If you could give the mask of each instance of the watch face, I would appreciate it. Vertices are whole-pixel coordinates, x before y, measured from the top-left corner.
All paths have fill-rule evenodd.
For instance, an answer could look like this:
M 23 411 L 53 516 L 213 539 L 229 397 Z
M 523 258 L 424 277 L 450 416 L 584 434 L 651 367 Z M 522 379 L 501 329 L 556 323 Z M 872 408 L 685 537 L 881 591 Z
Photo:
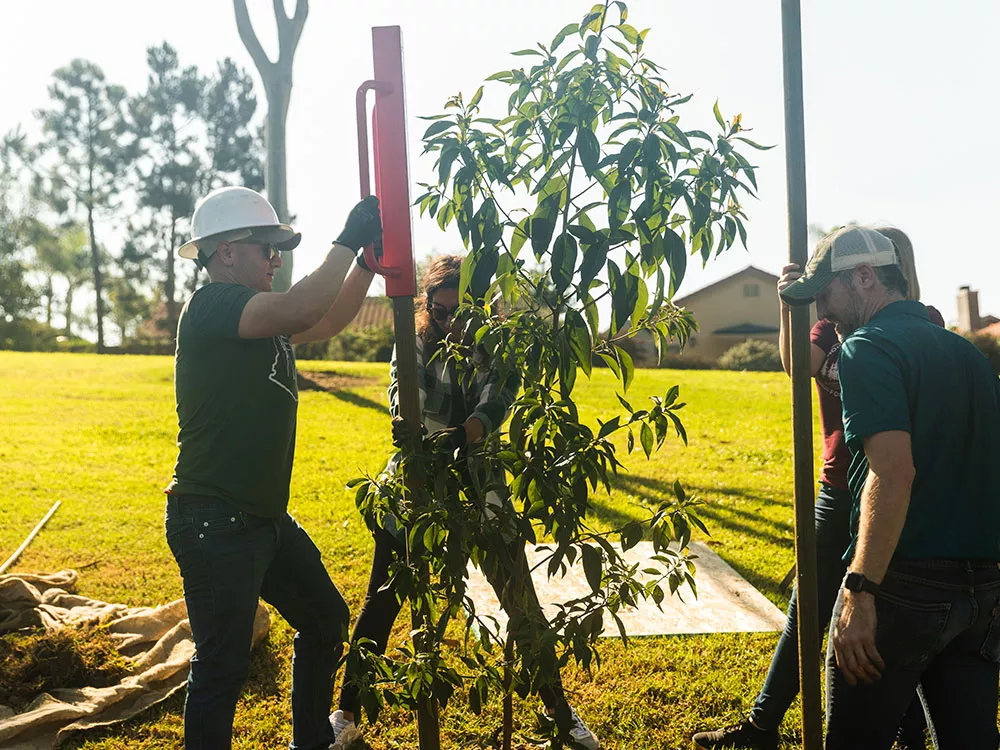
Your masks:
M 847 574 L 844 585 L 845 588 L 854 592 L 859 592 L 862 590 L 863 582 L 863 576 L 860 574 L 851 572 Z

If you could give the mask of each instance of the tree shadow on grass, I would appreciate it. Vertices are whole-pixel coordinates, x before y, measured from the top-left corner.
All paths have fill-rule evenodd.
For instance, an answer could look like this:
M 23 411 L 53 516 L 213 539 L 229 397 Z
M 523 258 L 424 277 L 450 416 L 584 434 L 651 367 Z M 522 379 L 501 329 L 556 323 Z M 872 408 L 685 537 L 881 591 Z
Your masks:
M 244 691 L 244 699 L 251 697 L 275 697 L 280 696 L 282 675 L 287 666 L 286 661 L 280 658 L 278 646 L 270 634 L 252 651 L 249 675 Z
M 377 379 L 344 374 L 298 371 L 298 386 L 300 390 L 311 390 L 324 392 L 340 400 L 355 406 L 372 409 L 389 415 L 389 408 L 384 404 L 368 398 L 348 389 L 350 388 L 373 385 L 379 382 Z
M 725 505 L 713 505 L 709 503 L 698 508 L 698 515 L 704 519 L 710 532 L 715 528 L 723 528 L 737 536 L 750 538 L 783 548 L 791 548 L 793 544 L 793 530 L 791 524 L 762 517 L 750 511 Z M 617 477 L 614 486 L 639 498 L 642 503 L 652 508 L 673 495 L 673 485 L 665 481 L 623 474 Z M 783 596 L 780 580 L 765 575 L 742 564 L 723 548 L 716 550 L 730 566 L 757 589 L 778 596 Z M 702 496 L 710 495 L 736 497 L 764 504 L 787 505 L 782 501 L 760 496 L 744 488 L 720 487 L 701 487 L 685 485 L 685 489 L 690 494 Z M 634 520 L 643 520 L 639 507 L 633 516 L 603 505 L 595 505 L 595 514 L 605 522 L 619 526 Z

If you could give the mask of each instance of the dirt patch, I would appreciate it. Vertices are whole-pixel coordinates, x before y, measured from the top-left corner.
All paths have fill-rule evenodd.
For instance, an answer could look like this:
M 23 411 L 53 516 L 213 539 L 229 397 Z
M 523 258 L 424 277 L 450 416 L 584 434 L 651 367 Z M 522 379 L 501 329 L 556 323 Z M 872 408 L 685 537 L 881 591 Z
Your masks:
M 23 710 L 38 694 L 60 688 L 105 687 L 115 684 L 132 672 L 131 664 L 115 649 L 115 643 L 105 627 L 98 626 L 76 628 L 68 627 L 54 632 L 38 631 L 27 633 L 12 633 L 0 637 L 0 703 L 11 707 L 16 711 Z
M 345 389 L 379 385 L 380 381 L 378 378 L 344 374 L 345 373 L 314 371 L 298 371 L 298 390 L 319 390 L 329 392 L 341 391 Z

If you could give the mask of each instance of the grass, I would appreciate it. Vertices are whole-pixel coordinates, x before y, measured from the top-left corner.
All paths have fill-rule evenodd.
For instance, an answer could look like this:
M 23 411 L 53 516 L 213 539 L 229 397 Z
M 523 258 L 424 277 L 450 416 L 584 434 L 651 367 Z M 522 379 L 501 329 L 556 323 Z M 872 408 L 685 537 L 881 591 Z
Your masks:
M 182 596 L 181 581 L 163 536 L 163 491 L 176 457 L 176 422 L 172 392 L 172 359 L 159 357 L 0 353 L 0 531 L 0 557 L 7 557 L 57 498 L 63 505 L 13 570 L 44 572 L 89 566 L 80 577 L 81 594 L 132 605 L 158 605 Z M 671 384 L 680 383 L 690 447 L 671 439 L 648 463 L 638 452 L 626 460 L 630 470 L 610 497 L 598 497 L 595 523 L 606 526 L 643 515 L 638 503 L 664 495 L 676 477 L 709 503 L 704 513 L 715 551 L 781 608 L 787 603 L 778 585 L 793 560 L 790 413 L 787 378 L 782 374 L 682 371 L 639 371 L 628 396 L 636 405 L 644 394 L 664 393 Z M 689 747 L 691 733 L 744 717 L 762 681 L 777 637 L 771 633 L 636 639 L 628 650 L 612 639 L 601 645 L 602 666 L 589 674 L 571 670 L 564 677 L 572 701 L 609 750 L 636 750 Z M 373 544 L 344 485 L 349 478 L 379 468 L 390 452 L 386 396 L 388 367 L 374 363 L 299 363 L 303 370 L 327 370 L 342 390 L 301 392 L 298 441 L 290 509 L 319 545 L 331 575 L 355 613 L 363 596 Z M 254 654 L 251 677 L 235 718 L 235 748 L 278 748 L 290 740 L 289 677 L 292 632 L 277 616 L 268 639 Z M 182 741 L 181 698 L 177 697 L 127 724 L 74 738 L 67 747 L 103 750 L 178 748 Z M 501 712 L 496 702 L 476 717 L 459 698 L 442 718 L 444 747 L 474 748 L 500 726 Z M 392 711 L 365 733 L 375 750 L 416 747 L 415 725 L 408 715 Z M 616 407 L 611 373 L 596 369 L 592 381 L 578 381 L 581 411 L 589 419 Z M 798 747 L 798 703 L 783 725 L 783 747 Z M 535 704 L 517 702 L 515 725 L 530 734 Z M 402 617 L 393 642 L 406 636 Z

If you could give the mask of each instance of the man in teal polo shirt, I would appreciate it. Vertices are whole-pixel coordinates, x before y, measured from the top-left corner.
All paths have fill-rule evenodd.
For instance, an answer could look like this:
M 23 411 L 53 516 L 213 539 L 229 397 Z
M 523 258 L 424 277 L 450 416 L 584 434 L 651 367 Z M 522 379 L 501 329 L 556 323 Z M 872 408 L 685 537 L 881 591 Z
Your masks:
M 827 664 L 827 748 L 889 748 L 915 688 L 919 685 L 939 748 L 998 748 L 997 715 L 1000 663 L 1000 383 L 985 358 L 967 340 L 930 322 L 924 306 L 905 299 L 906 285 L 892 241 L 874 230 L 850 225 L 821 240 L 802 277 L 781 292 L 788 304 L 807 304 L 815 298 L 818 315 L 834 322 L 844 339 L 839 366 L 846 441 L 854 456 L 848 478 L 854 502 L 849 570 L 832 616 Z

